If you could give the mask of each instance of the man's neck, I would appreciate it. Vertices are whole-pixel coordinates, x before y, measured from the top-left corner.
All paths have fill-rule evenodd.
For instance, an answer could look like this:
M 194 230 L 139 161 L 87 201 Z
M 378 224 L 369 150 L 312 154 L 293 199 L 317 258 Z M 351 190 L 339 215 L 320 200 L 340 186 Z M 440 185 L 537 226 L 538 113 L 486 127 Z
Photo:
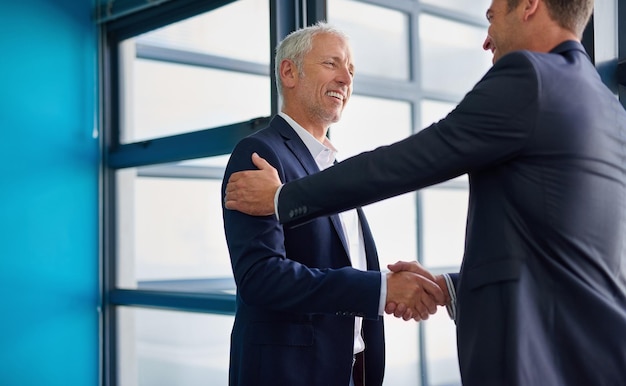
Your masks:
M 321 143 L 323 143 L 328 131 L 328 126 L 314 122 L 304 116 L 296 114 L 293 114 L 288 111 L 282 110 L 281 112 L 287 115 L 297 123 L 314 137 Z

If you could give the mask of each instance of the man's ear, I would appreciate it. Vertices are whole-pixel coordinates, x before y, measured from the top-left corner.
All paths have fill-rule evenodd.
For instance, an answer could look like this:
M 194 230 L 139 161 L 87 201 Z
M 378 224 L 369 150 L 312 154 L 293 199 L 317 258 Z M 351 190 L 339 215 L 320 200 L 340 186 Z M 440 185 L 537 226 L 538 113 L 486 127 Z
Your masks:
M 280 62 L 279 73 L 283 86 L 283 87 L 290 88 L 294 87 L 298 78 L 298 70 L 295 64 L 291 59 L 285 59 Z
M 524 4 L 524 21 L 527 21 L 530 17 L 534 16 L 539 8 L 539 2 L 543 0 L 523 0 Z

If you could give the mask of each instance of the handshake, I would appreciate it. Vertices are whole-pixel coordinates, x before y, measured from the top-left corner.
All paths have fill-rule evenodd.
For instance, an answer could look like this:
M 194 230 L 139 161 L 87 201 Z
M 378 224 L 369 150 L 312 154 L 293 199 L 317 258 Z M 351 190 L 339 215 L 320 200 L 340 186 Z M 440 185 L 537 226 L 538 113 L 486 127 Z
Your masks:
M 405 320 L 413 319 L 417 321 L 428 319 L 429 315 L 434 314 L 437 310 L 437 306 L 444 306 L 449 304 L 450 298 L 445 280 L 442 275 L 434 276 L 423 267 L 417 261 L 407 262 L 398 261 L 397 263 L 388 265 L 390 271 L 387 275 L 387 294 L 385 312 L 399 318 L 401 317 Z

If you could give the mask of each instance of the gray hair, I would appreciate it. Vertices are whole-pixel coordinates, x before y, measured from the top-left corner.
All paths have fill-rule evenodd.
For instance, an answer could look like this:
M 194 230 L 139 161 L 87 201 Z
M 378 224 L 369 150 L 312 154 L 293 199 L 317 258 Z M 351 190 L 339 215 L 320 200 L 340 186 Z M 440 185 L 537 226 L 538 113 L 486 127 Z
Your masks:
M 347 41 L 349 38 L 345 33 L 324 21 L 319 21 L 316 24 L 299 29 L 288 34 L 277 46 L 275 50 L 275 69 L 276 85 L 278 93 L 282 98 L 283 85 L 280 76 L 280 64 L 283 60 L 288 59 L 293 61 L 298 69 L 298 73 L 302 76 L 303 64 L 303 59 L 306 54 L 312 50 L 312 39 L 315 35 L 323 33 L 335 35 L 342 38 Z

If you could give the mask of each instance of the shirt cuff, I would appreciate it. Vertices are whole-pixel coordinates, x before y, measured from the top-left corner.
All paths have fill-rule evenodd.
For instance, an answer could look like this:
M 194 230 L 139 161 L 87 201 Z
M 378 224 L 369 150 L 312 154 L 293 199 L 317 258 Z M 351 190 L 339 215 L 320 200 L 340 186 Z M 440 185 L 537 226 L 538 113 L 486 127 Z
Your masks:
M 275 194 L 274 199 L 274 203 L 275 215 L 277 220 L 280 221 L 278 209 L 278 200 L 280 192 L 284 184 L 283 184 L 279 186 Z
M 449 316 L 452 320 L 456 322 L 456 291 L 452 281 L 448 274 L 444 274 L 442 275 L 446 283 L 448 289 L 448 293 L 450 298 L 450 303 L 446 307 Z
M 386 272 L 381 272 L 381 282 L 379 304 L 379 316 L 383 316 L 384 314 L 384 310 L 386 305 L 387 289 L 387 277 Z

